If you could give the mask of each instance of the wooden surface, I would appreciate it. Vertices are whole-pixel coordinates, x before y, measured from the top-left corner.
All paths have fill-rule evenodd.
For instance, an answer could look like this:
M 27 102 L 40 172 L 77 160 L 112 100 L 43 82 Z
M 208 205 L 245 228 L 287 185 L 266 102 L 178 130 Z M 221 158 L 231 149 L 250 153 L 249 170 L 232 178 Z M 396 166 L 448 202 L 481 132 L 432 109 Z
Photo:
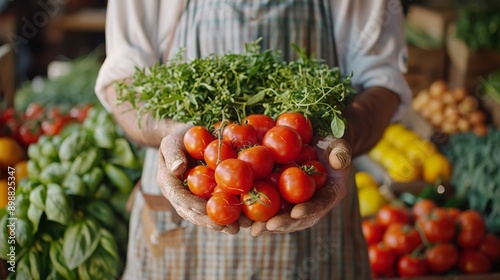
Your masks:
M 104 32 L 105 28 L 105 20 L 106 10 L 102 8 L 98 9 L 84 9 L 78 12 L 70 14 L 58 16 L 52 19 L 49 25 L 49 28 L 54 29 L 59 29 L 63 31 L 74 31 L 97 32 Z
M 12 49 L 9 44 L 0 44 L 0 98 L 0 109 L 4 109 L 8 107 L 12 107 L 13 103 L 15 88 L 15 74 L 14 57 Z

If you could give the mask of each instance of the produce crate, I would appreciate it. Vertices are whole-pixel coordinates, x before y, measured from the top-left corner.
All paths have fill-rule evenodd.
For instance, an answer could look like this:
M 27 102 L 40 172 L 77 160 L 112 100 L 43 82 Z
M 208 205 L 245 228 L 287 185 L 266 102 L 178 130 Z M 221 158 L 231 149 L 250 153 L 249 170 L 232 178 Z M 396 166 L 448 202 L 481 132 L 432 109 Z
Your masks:
M 481 98 L 481 103 L 485 109 L 489 114 L 491 118 L 491 121 L 492 125 L 499 129 L 500 129 L 500 104 L 489 96 L 485 96 L 482 100 Z
M 410 5 L 406 18 L 407 36 L 409 40 L 408 49 L 408 72 L 405 76 L 408 83 L 414 94 L 428 87 L 434 80 L 446 78 L 448 67 L 447 68 L 448 60 L 444 44 L 446 37 L 447 27 L 455 16 L 454 12 L 438 10 L 418 5 Z M 429 39 L 435 43 L 431 46 L 420 45 L 416 42 L 412 42 L 410 37 L 410 31 L 413 35 L 416 31 L 423 34 Z
M 405 77 L 414 95 L 415 95 L 420 91 L 429 87 L 432 82 L 439 79 L 444 79 L 446 75 L 446 57 L 445 50 L 441 48 L 428 50 L 412 45 L 408 45 L 408 63 L 407 61 L 408 71 L 405 75 Z
M 13 101 L 15 88 L 14 63 L 14 55 L 11 46 L 8 44 L 0 45 L 0 109 L 4 110 L 6 108 L 13 106 Z
M 456 37 L 456 29 L 454 25 L 450 25 L 446 42 L 446 49 L 450 59 L 449 72 L 449 83 L 452 87 L 456 87 L 460 86 L 465 88 L 472 93 L 478 93 L 479 89 L 479 81 L 478 77 L 487 75 L 500 69 L 500 52 L 497 52 L 489 50 L 473 51 L 461 40 Z
M 406 17 L 409 24 L 420 30 L 421 30 L 428 34 L 432 37 L 444 42 L 448 26 L 454 19 L 456 16 L 456 12 L 452 10 L 442 9 L 438 10 L 430 7 L 426 7 L 419 5 L 411 5 L 408 10 L 408 13 Z

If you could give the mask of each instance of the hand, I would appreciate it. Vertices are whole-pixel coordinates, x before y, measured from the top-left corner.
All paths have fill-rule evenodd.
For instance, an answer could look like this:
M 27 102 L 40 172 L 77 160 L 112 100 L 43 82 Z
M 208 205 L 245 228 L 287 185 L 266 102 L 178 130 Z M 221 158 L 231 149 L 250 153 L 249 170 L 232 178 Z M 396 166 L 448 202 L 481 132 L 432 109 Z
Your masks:
M 188 160 L 186 156 L 186 151 L 184 147 L 183 140 L 184 135 L 188 129 L 193 126 L 186 124 L 166 137 L 161 141 L 160 150 L 158 176 L 158 180 L 162 193 L 169 201 L 181 217 L 199 226 L 214 230 L 232 234 L 238 233 L 240 228 L 240 223 L 248 227 L 251 222 L 243 214 L 240 221 L 225 226 L 214 223 L 208 216 L 206 212 L 206 200 L 191 193 L 176 176 L 184 173 L 188 165 Z
M 347 192 L 351 159 L 351 152 L 349 144 L 344 139 L 336 139 L 332 137 L 328 137 L 319 141 L 315 147 L 318 154 L 318 160 L 326 167 L 328 174 L 328 178 L 325 186 L 318 190 L 309 201 L 295 205 L 290 213 L 285 213 L 277 215 L 266 222 L 254 222 L 251 226 L 251 233 L 254 237 L 266 233 L 284 233 L 298 231 L 314 226 L 325 215 L 333 208 L 338 205 Z

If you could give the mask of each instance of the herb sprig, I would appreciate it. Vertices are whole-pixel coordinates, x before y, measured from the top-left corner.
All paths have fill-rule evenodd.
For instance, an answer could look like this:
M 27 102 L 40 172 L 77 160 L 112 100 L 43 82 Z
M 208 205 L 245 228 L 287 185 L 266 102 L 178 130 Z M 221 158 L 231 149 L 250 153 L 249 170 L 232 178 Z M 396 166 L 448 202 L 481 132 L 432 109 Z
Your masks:
M 310 118 L 317 133 L 321 135 L 332 134 L 336 137 L 341 137 L 345 129 L 345 122 L 340 112 L 354 92 L 350 82 L 351 76 L 343 76 L 337 67 L 330 67 L 322 61 L 307 56 L 305 50 L 294 46 L 300 57 L 298 60 L 288 62 L 282 61 L 279 50 L 269 50 L 261 51 L 258 40 L 245 46 L 245 52 L 240 54 L 228 53 L 221 55 L 212 54 L 206 57 L 186 61 L 181 49 L 174 58 L 165 64 L 157 64 L 149 68 L 137 69 L 130 84 L 123 82 L 117 83 L 118 102 L 130 102 L 139 114 L 150 112 L 158 119 L 168 118 L 182 122 L 188 122 L 209 127 L 222 119 L 240 120 L 251 113 L 262 113 L 275 118 L 284 112 L 300 112 Z

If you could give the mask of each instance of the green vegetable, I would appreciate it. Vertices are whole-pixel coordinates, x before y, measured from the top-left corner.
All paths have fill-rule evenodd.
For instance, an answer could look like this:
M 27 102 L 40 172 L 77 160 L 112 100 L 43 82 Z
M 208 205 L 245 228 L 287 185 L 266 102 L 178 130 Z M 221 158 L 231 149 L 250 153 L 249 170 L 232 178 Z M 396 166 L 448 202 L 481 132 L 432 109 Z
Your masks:
M 133 183 L 127 174 L 120 168 L 113 164 L 109 163 L 105 163 L 104 166 L 104 172 L 106 176 L 111 182 L 120 192 L 125 193 L 130 193 L 133 187 Z
M 66 279 L 77 279 L 75 270 L 70 270 L 67 265 L 63 256 L 63 243 L 61 239 L 56 241 L 51 242 L 50 246 L 50 250 L 49 253 L 51 262 L 55 269 L 60 275 Z
M 110 156 L 109 161 L 110 162 L 122 167 L 136 169 L 139 165 L 137 158 L 134 153 L 129 142 L 124 138 L 118 138 L 114 140 L 111 158 Z
M 116 217 L 111 206 L 103 201 L 98 200 L 94 200 L 88 204 L 85 211 L 98 222 L 103 226 L 108 229 L 112 230 L 116 223 Z
M 463 198 L 469 208 L 477 210 L 482 214 L 485 219 L 486 224 L 489 231 L 495 233 L 500 233 L 500 190 L 500 151 L 497 144 L 500 143 L 500 130 L 490 129 L 488 134 L 483 137 L 478 137 L 473 133 L 457 134 L 450 137 L 448 142 L 443 148 L 443 152 L 453 164 L 453 171 L 451 179 L 451 183 L 455 188 L 458 198 Z
M 481 88 L 483 93 L 488 96 L 492 98 L 496 103 L 500 104 L 500 71 L 496 71 L 496 72 L 489 74 L 486 78 L 482 77 L 479 77 Z
M 109 149 L 113 148 L 114 142 L 116 137 L 117 137 L 114 125 L 110 124 L 102 124 L 94 128 L 93 139 L 98 147 L 102 148 Z
M 87 139 L 86 131 L 77 131 L 76 133 L 72 133 L 65 138 L 62 142 L 59 148 L 59 152 L 58 154 L 61 161 L 70 161 L 74 160 L 81 151 L 85 150 L 90 143 Z
M 61 183 L 67 171 L 59 162 L 51 162 L 46 168 L 41 171 L 40 176 L 40 181 L 45 184 L 52 183 Z
M 307 56 L 305 51 L 294 46 L 300 59 L 288 62 L 284 62 L 279 51 L 273 50 L 260 51 L 259 41 L 246 45 L 246 51 L 241 54 L 228 53 L 221 56 L 213 55 L 186 62 L 181 50 L 168 64 L 159 64 L 147 69 L 136 69 L 132 84 L 117 83 L 118 102 L 130 102 L 139 113 L 152 112 L 153 116 L 159 119 L 169 118 L 181 122 L 188 122 L 209 127 L 222 119 L 240 120 L 250 113 L 263 113 L 274 118 L 285 112 L 300 112 L 310 118 L 317 132 L 321 134 L 332 134 L 337 137 L 341 137 L 345 129 L 344 121 L 341 116 L 341 110 L 354 92 L 350 84 L 350 77 L 343 77 L 338 68 L 332 68 L 321 61 Z
M 464 41 L 472 51 L 481 50 L 489 50 L 500 51 L 500 3 L 490 3 L 487 5 L 467 5 L 458 9 L 458 15 L 456 21 L 456 36 Z
M 69 195 L 73 195 L 86 196 L 88 193 L 86 185 L 84 181 L 81 177 L 76 174 L 72 173 L 68 173 L 70 174 L 67 174 L 63 181 L 61 185 L 64 189 L 65 193 Z M 85 177 L 87 174 L 83 176 Z
M 101 167 L 97 166 L 94 166 L 91 171 L 83 175 L 82 178 L 83 181 L 86 185 L 88 189 L 89 193 L 94 193 L 104 177 L 104 173 Z
M 101 236 L 97 223 L 92 218 L 86 218 L 70 224 L 64 234 L 63 251 L 64 258 L 68 268 L 72 270 L 76 268 L 82 264 L 90 257 L 97 247 L 99 245 Z
M 47 191 L 45 186 L 43 185 L 39 185 L 33 189 L 29 194 L 29 200 L 31 204 L 43 210 L 45 209 L 45 202 L 47 194 Z
M 91 54 L 69 61 L 70 65 L 69 71 L 64 75 L 52 79 L 47 78 L 39 79 L 39 84 L 35 87 L 29 82 L 24 83 L 16 92 L 14 96 L 15 100 L 14 104 L 17 112 L 25 111 L 29 104 L 33 102 L 37 102 L 43 105 L 54 105 L 71 106 L 88 103 L 95 104 L 99 104 L 94 90 L 96 78 L 101 65 L 98 52 L 92 52 Z
M 81 175 L 88 173 L 94 167 L 98 165 L 101 160 L 102 156 L 102 151 L 97 148 L 91 148 L 87 150 L 80 153 L 74 160 L 71 166 L 71 172 Z
M 69 205 L 68 197 L 65 194 L 63 189 L 58 185 L 50 182 L 47 186 L 47 197 L 45 203 L 45 211 L 48 220 L 54 221 L 64 225 L 68 224 L 70 219 L 71 211 Z

